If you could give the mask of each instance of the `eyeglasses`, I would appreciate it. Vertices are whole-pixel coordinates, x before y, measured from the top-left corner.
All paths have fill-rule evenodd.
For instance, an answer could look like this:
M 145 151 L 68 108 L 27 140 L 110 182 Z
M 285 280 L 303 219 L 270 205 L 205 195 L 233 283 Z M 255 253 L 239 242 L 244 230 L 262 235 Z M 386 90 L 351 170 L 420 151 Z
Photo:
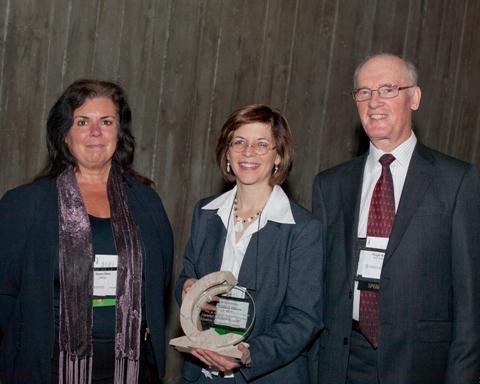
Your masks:
M 265 155 L 268 151 L 277 148 L 274 146 L 272 147 L 269 142 L 264 141 L 260 141 L 249 144 L 246 140 L 242 139 L 234 139 L 229 145 L 234 152 L 241 153 L 245 151 L 250 146 L 257 155 Z
M 355 89 L 351 92 L 353 97 L 356 102 L 360 102 L 365 101 L 371 99 L 374 91 L 376 91 L 379 97 L 387 99 L 396 97 L 399 95 L 399 91 L 415 87 L 415 85 L 405 86 L 400 87 L 396 85 L 385 85 L 383 86 L 376 88 L 378 89 L 362 88 Z

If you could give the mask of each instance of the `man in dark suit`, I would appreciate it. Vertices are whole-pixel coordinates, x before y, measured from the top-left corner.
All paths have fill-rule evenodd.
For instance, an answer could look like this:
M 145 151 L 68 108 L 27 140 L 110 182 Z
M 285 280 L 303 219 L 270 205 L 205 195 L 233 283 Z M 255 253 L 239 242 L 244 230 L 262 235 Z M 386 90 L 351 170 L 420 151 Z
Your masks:
M 480 181 L 477 169 L 473 166 L 430 149 L 418 142 L 412 130 L 412 112 L 419 108 L 421 96 L 415 66 L 394 55 L 378 54 L 361 63 L 355 72 L 353 93 L 362 125 L 370 140 L 369 153 L 321 173 L 315 178 L 313 190 L 313 211 L 323 221 L 326 232 L 325 326 L 312 355 L 313 382 L 323 384 L 471 384 L 479 382 L 480 369 Z

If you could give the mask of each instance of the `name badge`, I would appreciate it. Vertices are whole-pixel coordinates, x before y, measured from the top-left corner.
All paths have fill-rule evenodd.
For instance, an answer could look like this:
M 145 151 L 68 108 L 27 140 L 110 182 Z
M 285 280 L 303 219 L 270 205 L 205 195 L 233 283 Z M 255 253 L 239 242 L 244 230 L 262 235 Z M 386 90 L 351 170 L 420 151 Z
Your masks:
M 380 278 L 386 249 L 388 245 L 389 239 L 388 237 L 381 237 L 367 236 L 364 247 L 360 250 L 359 257 L 359 261 L 357 270 L 357 274 L 355 279 L 358 283 L 357 288 L 361 290 L 379 291 L 380 287 Z
M 116 294 L 117 271 L 118 255 L 110 255 L 96 254 L 93 267 L 93 307 L 108 306 L 114 306 L 116 302 L 115 298 Z
M 360 253 L 359 262 L 357 271 L 357 275 L 366 279 L 372 279 L 379 280 L 380 278 L 382 267 L 383 262 L 385 253 L 383 252 L 368 250 L 361 250 Z

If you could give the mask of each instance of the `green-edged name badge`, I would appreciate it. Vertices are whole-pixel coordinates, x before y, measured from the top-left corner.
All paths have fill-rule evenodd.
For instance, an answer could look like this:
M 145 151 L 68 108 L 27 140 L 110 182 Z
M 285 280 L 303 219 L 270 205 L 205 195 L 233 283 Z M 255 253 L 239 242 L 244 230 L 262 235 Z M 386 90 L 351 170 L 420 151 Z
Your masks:
M 93 267 L 93 307 L 108 307 L 116 305 L 116 293 L 117 269 L 118 255 L 110 255 L 96 254 Z

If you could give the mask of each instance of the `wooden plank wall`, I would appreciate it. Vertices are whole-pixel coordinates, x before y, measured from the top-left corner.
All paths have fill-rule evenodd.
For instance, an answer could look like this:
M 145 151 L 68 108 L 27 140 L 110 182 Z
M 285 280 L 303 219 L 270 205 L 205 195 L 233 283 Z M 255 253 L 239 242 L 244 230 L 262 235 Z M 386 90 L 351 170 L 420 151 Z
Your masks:
M 241 105 L 261 102 L 273 105 L 285 113 L 293 129 L 296 143 L 296 160 L 286 188 L 293 198 L 309 207 L 311 180 L 317 172 L 355 156 L 365 142 L 349 92 L 354 66 L 366 55 L 380 51 L 388 51 L 407 56 L 418 64 L 423 92 L 422 106 L 416 116 L 417 134 L 427 145 L 480 165 L 480 115 L 478 105 L 480 98 L 480 36 L 478 29 L 480 2 L 475 0 L 51 0 L 0 0 L 0 193 L 29 180 L 39 171 L 45 160 L 45 120 L 49 109 L 65 87 L 75 79 L 93 77 L 118 81 L 128 90 L 134 118 L 134 133 L 137 139 L 136 169 L 154 179 L 167 208 L 176 236 L 175 278 L 179 271 L 182 250 L 188 236 L 192 207 L 199 198 L 222 190 L 225 186 L 214 163 L 214 150 L 219 129 L 229 113 Z M 180 357 L 176 352 L 169 352 L 166 383 L 179 382 Z M 168 336 L 178 333 L 178 312 L 173 301 L 169 308 Z

